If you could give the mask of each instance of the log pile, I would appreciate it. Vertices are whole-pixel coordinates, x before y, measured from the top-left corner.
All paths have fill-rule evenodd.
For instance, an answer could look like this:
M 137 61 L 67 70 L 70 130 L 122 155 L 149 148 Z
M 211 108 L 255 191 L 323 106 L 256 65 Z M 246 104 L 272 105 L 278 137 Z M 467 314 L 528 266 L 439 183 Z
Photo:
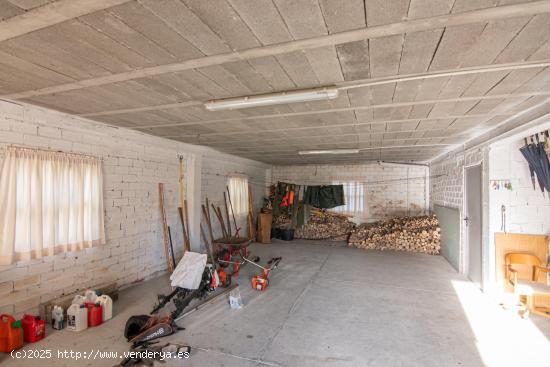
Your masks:
M 346 216 L 335 213 L 332 213 L 324 211 L 312 211 L 310 219 L 302 228 L 295 229 L 295 238 L 306 239 L 325 239 L 337 241 L 346 241 L 350 234 L 355 229 L 355 224 L 349 220 Z
M 438 221 L 435 216 L 421 216 L 419 217 L 399 217 L 373 223 L 362 224 L 355 229 L 351 234 L 348 241 L 349 246 L 366 249 L 417 252 L 435 255 L 440 253 L 440 229 Z

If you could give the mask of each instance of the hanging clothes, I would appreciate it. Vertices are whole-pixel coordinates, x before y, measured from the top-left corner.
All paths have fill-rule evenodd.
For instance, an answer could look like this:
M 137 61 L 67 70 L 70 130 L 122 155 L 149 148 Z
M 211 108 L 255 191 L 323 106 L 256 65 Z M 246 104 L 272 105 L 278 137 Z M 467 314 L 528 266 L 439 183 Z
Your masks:
M 328 209 L 343 205 L 345 204 L 344 193 L 343 185 L 310 186 L 307 187 L 305 192 L 304 203 L 318 208 L 324 209 Z

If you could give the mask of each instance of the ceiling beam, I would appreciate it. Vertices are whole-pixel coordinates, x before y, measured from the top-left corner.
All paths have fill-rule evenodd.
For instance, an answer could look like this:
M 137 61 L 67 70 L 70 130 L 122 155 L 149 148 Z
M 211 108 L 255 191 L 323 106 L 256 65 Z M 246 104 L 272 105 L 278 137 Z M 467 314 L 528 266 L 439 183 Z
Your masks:
M 540 60 L 536 61 L 527 61 L 512 63 L 508 63 L 459 68 L 450 70 L 433 71 L 429 71 L 422 73 L 417 73 L 397 75 L 382 77 L 339 82 L 334 84 L 337 89 L 344 90 L 376 86 L 380 85 L 405 82 L 417 80 L 467 75 L 483 73 L 509 71 L 521 70 L 533 68 L 544 68 L 550 66 L 550 60 Z M 205 101 L 183 101 L 173 103 L 132 108 L 108 110 L 85 113 L 78 115 L 84 117 L 92 117 L 152 111 L 180 108 L 202 105 Z
M 144 124 L 139 126 L 129 127 L 127 128 L 138 130 L 145 130 L 153 128 L 168 127 L 172 127 L 201 124 L 207 124 L 234 121 L 247 121 L 252 120 L 273 118 L 292 117 L 323 114 L 332 113 L 354 111 L 377 109 L 403 107 L 428 104 L 462 102 L 499 99 L 518 98 L 550 95 L 550 91 L 533 91 L 531 92 L 509 94 L 489 95 L 451 98 L 443 99 L 438 99 L 404 102 L 387 103 L 375 105 L 346 107 L 318 110 L 295 112 L 268 114 L 230 118 L 207 120 L 200 120 L 172 123 L 161 123 L 153 125 L 148 125 Z
M 32 9 L 22 14 L 0 22 L 0 42 L 10 39 L 72 19 L 125 3 L 131 0 L 59 0 L 54 2 Z
M 550 12 L 550 1 L 545 0 L 526 3 L 493 7 L 483 9 L 404 21 L 326 35 L 305 39 L 280 43 L 233 52 L 192 59 L 181 62 L 151 67 L 99 77 L 33 90 L 2 96 L 3 98 L 18 99 L 79 89 L 122 82 L 135 79 L 228 63 L 257 58 L 277 55 L 358 41 L 408 33 L 425 31 L 453 26 L 481 23 L 502 19 L 531 16 Z
M 344 148 L 347 149 L 357 149 L 360 151 L 370 152 L 374 152 L 384 150 L 413 150 L 440 150 L 446 147 L 456 147 L 462 144 L 442 144 L 440 145 L 404 145 L 386 146 L 358 148 Z M 298 150 L 286 150 L 288 151 L 269 151 L 255 152 L 251 151 L 247 152 L 241 152 L 238 154 L 249 155 L 256 155 L 253 153 L 264 154 L 272 154 L 279 157 L 283 157 L 287 156 L 290 158 L 298 156 Z M 322 150 L 324 149 L 308 148 L 300 148 L 299 150 Z M 332 150 L 331 148 L 326 150 Z M 304 155 L 300 155 L 301 158 Z M 357 154 L 355 153 L 349 153 L 352 154 Z
M 278 145 L 266 145 L 248 146 L 245 148 L 255 148 L 260 147 L 264 149 L 252 150 L 245 150 L 233 147 L 232 145 L 225 146 L 221 145 L 209 144 L 208 142 L 200 144 L 219 149 L 237 154 L 252 153 L 256 152 L 259 153 L 273 153 L 275 154 L 285 152 L 296 152 L 295 146 L 301 144 L 300 141 L 294 144 Z M 355 140 L 344 143 L 345 142 L 324 142 L 320 143 L 316 142 L 306 146 L 301 146 L 300 150 L 311 149 L 319 149 L 316 147 L 323 145 L 355 144 L 368 143 L 375 143 L 389 141 L 423 140 L 423 138 L 402 138 L 400 139 L 384 139 L 375 141 L 371 140 Z M 432 143 L 434 144 L 416 145 L 410 145 L 413 146 L 436 146 L 440 145 L 443 146 L 454 146 L 462 143 Z M 273 147 L 282 148 L 291 148 L 293 149 L 281 150 L 283 149 L 273 150 Z M 443 139 L 446 137 L 434 137 L 429 139 Z M 347 149 L 356 149 L 354 148 L 344 147 Z M 455 138 L 459 139 L 463 137 L 458 136 Z M 379 147 L 371 147 L 373 149 Z
M 249 129 L 245 130 L 234 130 L 223 132 L 193 134 L 165 135 L 157 135 L 164 138 L 192 138 L 214 136 L 240 135 L 244 133 L 256 133 L 261 134 L 266 133 L 283 132 L 316 129 L 351 127 L 356 127 L 370 125 L 376 125 L 398 123 L 416 122 L 421 121 L 453 120 L 475 118 L 489 118 L 489 119 L 500 116 L 510 116 L 512 113 L 498 113 L 494 114 L 482 114 L 460 115 L 451 115 L 431 117 L 421 118 L 414 118 L 361 122 L 356 122 L 337 124 L 326 125 L 304 126 L 261 130 L 254 132 Z

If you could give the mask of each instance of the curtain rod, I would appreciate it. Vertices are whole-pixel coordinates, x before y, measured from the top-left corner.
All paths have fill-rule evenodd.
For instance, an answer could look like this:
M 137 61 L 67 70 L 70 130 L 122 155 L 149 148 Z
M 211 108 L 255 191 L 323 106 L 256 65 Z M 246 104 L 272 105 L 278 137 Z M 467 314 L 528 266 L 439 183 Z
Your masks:
M 60 150 L 41 148 L 31 147 L 20 145 L 11 144 L 7 146 L 9 147 L 19 149 L 28 150 L 39 151 L 53 153 L 58 153 L 82 157 L 91 158 L 97 159 L 103 161 L 103 158 L 96 156 L 88 154 L 72 152 L 68 152 Z

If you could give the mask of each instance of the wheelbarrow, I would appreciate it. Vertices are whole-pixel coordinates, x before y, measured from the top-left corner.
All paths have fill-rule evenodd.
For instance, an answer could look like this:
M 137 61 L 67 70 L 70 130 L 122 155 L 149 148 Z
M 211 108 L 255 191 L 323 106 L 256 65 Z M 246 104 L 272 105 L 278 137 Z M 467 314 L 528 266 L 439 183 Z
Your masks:
M 220 266 L 225 269 L 225 272 L 231 277 L 237 277 L 241 268 L 246 262 L 243 260 L 251 255 L 248 247 L 253 241 L 252 239 L 244 238 L 223 238 L 221 239 L 214 240 L 215 257 Z

